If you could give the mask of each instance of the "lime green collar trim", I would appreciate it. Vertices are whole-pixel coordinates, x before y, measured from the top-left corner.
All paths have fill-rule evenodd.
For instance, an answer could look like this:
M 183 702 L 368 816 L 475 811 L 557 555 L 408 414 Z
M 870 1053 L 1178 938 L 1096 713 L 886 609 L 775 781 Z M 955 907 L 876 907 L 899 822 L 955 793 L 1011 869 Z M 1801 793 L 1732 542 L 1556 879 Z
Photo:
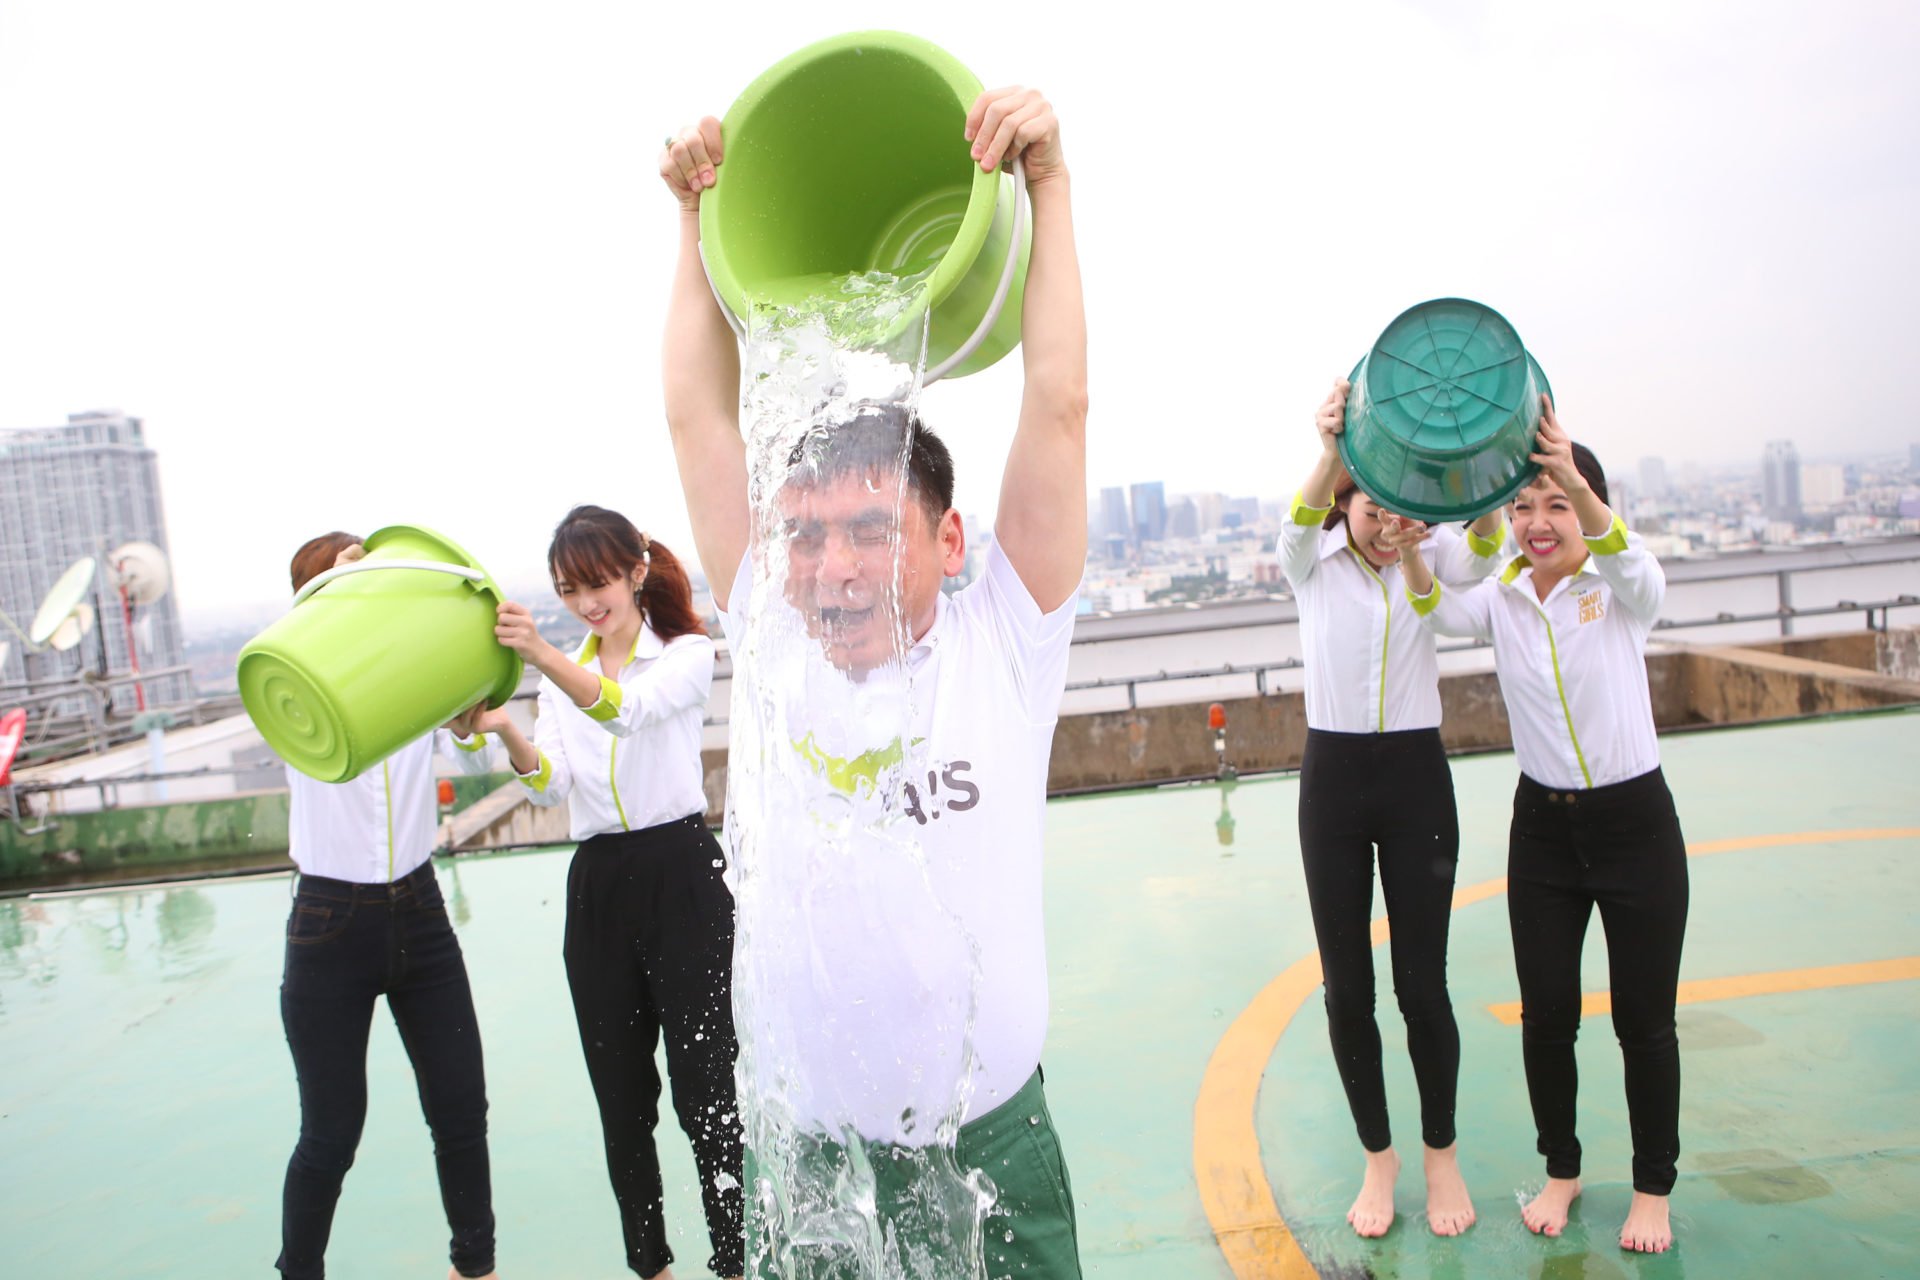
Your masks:
M 575 660 L 577 665 L 586 666 L 597 656 L 600 645 L 600 636 L 590 632 L 579 656 Z M 642 628 L 636 632 L 633 645 L 626 662 L 631 663 L 637 655 L 641 639 L 647 629 L 644 622 Z

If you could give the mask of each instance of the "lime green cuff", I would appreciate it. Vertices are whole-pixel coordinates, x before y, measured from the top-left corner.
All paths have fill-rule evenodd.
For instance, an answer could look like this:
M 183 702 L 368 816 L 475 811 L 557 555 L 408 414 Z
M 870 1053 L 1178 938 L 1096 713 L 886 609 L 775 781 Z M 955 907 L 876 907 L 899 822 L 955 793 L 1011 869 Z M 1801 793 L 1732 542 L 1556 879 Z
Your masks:
M 550 783 L 552 775 L 552 763 L 543 750 L 539 755 L 539 769 L 532 775 L 521 775 L 521 780 L 536 793 L 544 793 Z
M 485 733 L 476 733 L 464 740 L 457 736 L 453 737 L 454 745 L 460 750 L 471 753 L 483 750 L 487 744 Z
M 1437 606 L 1441 597 L 1442 586 L 1438 579 L 1435 579 L 1431 590 L 1424 596 L 1415 595 L 1410 588 L 1405 589 L 1407 598 L 1417 614 L 1423 617 L 1429 615 Z
M 1322 523 L 1334 506 L 1331 502 L 1325 506 L 1315 507 L 1308 505 L 1305 500 L 1304 491 L 1298 491 L 1294 497 L 1289 518 L 1295 523 L 1302 526 L 1314 526 Z
M 1503 518 L 1490 538 L 1484 538 L 1469 526 L 1467 530 L 1467 544 L 1473 555 L 1479 558 L 1490 558 L 1497 554 L 1504 542 L 1506 529 Z
M 623 700 L 623 691 L 620 685 L 609 677 L 602 675 L 600 679 L 601 687 L 601 696 L 595 704 L 585 709 L 585 713 L 589 718 L 602 723 L 613 720 L 618 716 Z
M 1627 530 L 1622 519 L 1615 513 L 1610 529 L 1600 537 L 1585 537 L 1584 539 L 1590 552 L 1597 555 L 1613 555 L 1624 551 L 1628 548 Z

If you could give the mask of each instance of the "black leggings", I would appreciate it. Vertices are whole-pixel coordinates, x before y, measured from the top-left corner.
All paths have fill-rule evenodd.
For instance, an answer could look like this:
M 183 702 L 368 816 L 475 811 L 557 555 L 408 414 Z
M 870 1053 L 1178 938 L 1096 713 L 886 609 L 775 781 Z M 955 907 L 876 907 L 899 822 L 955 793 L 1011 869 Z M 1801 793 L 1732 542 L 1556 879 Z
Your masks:
M 1659 768 L 1628 781 L 1589 790 L 1554 791 L 1523 775 L 1516 791 L 1510 841 L 1508 902 L 1516 966 L 1522 996 L 1524 1061 L 1540 1151 L 1551 1178 L 1579 1177 L 1581 1150 L 1575 1127 L 1577 1072 L 1574 1047 L 1581 1015 L 1580 964 L 1585 932 L 1597 904 L 1607 939 L 1613 1025 L 1622 1050 L 1633 1151 L 1633 1187 L 1647 1194 L 1668 1195 L 1676 1179 L 1680 1068 L 1675 1022 L 1676 991 L 1689 898 L 1685 845 L 1671 795 Z
M 1375 990 L 1370 931 L 1375 847 L 1388 916 L 1395 996 L 1407 1026 L 1408 1046 L 1421 1099 L 1423 1142 L 1440 1149 L 1453 1144 L 1460 1043 L 1446 985 L 1446 949 L 1459 839 L 1450 773 L 1437 728 L 1380 734 L 1343 734 L 1309 729 L 1302 766 L 1298 820 L 1306 882 L 1324 974 L 1326 1008 L 1333 1051 L 1361 1141 L 1368 1152 L 1384 1151 L 1391 1143 L 1379 1031 L 1374 1018 Z
M 653 1055 L 663 1029 L 675 1112 L 693 1147 L 713 1254 L 707 1265 L 719 1277 L 742 1274 L 744 1253 L 742 1127 L 735 1100 L 734 1066 L 738 1051 L 730 998 L 735 904 L 722 879 L 723 853 L 699 814 L 643 830 L 594 836 L 579 847 L 569 871 L 564 957 L 588 1072 L 599 1108 L 609 1174 L 621 1215 L 628 1266 L 642 1277 L 654 1276 L 674 1260 L 665 1235 L 661 1174 L 654 1142 L 661 1083 Z

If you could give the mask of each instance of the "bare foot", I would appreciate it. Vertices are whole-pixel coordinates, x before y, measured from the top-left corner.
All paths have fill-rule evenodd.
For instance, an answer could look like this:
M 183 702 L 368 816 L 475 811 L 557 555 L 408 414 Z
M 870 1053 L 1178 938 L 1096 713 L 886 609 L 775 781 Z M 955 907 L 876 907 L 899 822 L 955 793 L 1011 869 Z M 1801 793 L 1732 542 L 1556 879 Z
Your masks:
M 1362 1187 L 1347 1216 L 1347 1220 L 1360 1237 L 1375 1238 L 1386 1235 L 1394 1217 L 1393 1193 L 1400 1163 L 1393 1150 L 1389 1148 L 1379 1153 L 1368 1152 L 1366 1156 L 1366 1170 Z
M 1461 1234 L 1476 1221 L 1476 1214 L 1458 1164 L 1456 1144 L 1442 1149 L 1426 1147 L 1423 1156 L 1425 1176 L 1428 1190 L 1427 1209 L 1430 1227 L 1437 1236 L 1455 1236 Z
M 1621 1247 L 1630 1251 L 1656 1253 L 1666 1251 L 1672 1244 L 1668 1197 L 1649 1194 L 1635 1191 L 1620 1237 Z
M 1522 1208 L 1523 1220 L 1532 1232 L 1553 1237 L 1559 1236 L 1567 1224 L 1570 1204 L 1580 1194 L 1581 1186 L 1579 1179 L 1549 1178 L 1545 1188 Z

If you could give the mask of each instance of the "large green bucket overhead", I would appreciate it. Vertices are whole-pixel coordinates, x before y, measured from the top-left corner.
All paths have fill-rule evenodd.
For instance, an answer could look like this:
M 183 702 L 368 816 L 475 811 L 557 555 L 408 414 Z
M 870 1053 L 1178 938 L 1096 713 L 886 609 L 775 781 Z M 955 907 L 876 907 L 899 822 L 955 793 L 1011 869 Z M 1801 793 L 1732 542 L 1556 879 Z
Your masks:
M 799 304 L 833 277 L 876 270 L 905 278 L 932 268 L 925 297 L 931 310 L 927 368 L 957 377 L 986 368 L 1016 347 L 1031 234 L 1018 214 L 1019 184 L 1006 165 L 989 174 L 973 161 L 964 134 L 966 114 L 983 86 L 957 59 L 926 40 L 896 32 L 868 31 L 833 37 L 802 49 L 763 73 L 737 99 L 724 118 L 724 155 L 716 186 L 701 197 L 702 251 L 715 292 L 739 324 L 752 301 Z M 949 368 L 940 370 L 983 328 L 979 343 Z
M 1449 298 L 1421 303 L 1396 317 L 1353 371 L 1338 451 L 1359 489 L 1387 510 L 1431 523 L 1472 520 L 1508 502 L 1538 471 L 1530 460 L 1542 412 L 1540 395 L 1552 393 L 1546 378 L 1510 324 L 1491 308 L 1465 299 Z

